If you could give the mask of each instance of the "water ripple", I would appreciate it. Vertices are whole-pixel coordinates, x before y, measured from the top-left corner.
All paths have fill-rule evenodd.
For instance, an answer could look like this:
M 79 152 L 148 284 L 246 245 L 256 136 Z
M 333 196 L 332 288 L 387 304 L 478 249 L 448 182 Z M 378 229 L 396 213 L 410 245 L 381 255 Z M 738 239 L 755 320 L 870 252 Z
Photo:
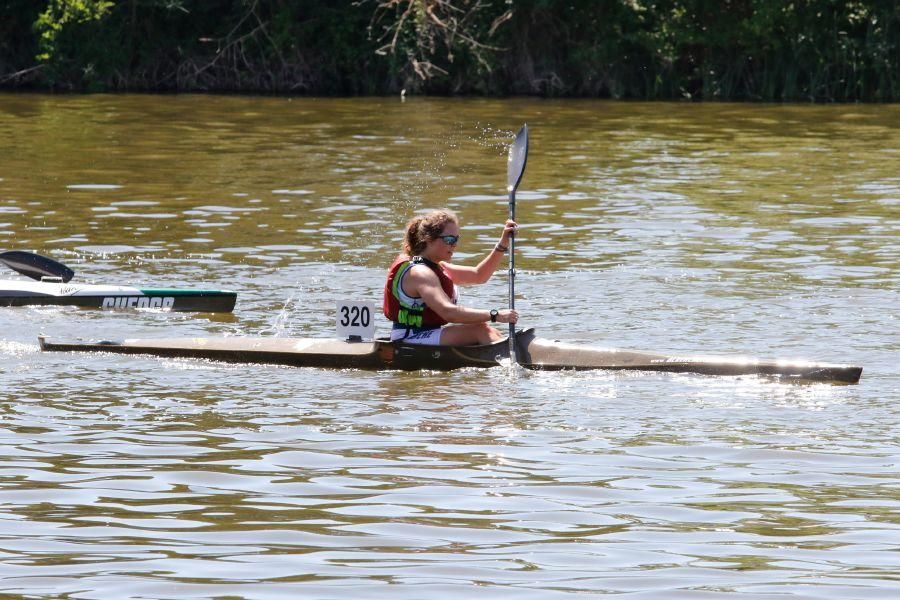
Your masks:
M 29 119 L 0 116 L 10 146 L 0 184 L 0 227 L 9 248 L 34 249 L 71 264 L 80 281 L 239 290 L 236 314 L 98 313 L 63 306 L 0 310 L 0 449 L 0 591 L 31 597 L 114 598 L 450 598 L 547 598 L 620 594 L 635 598 L 894 598 L 898 590 L 897 388 L 898 180 L 889 156 L 897 145 L 897 107 L 608 103 L 585 101 L 276 98 L 28 95 L 2 101 L 28 105 Z M 507 213 L 504 146 L 512 136 L 511 113 L 533 126 L 528 170 L 517 195 L 517 308 L 540 335 L 578 343 L 683 353 L 736 354 L 858 362 L 866 367 L 859 386 L 788 385 L 751 377 L 719 378 L 659 373 L 483 371 L 405 373 L 304 369 L 129 356 L 40 353 L 36 334 L 99 339 L 208 335 L 333 336 L 336 300 L 380 300 L 385 267 L 400 246 L 402 225 L 419 210 L 448 205 L 463 219 L 459 258 L 472 263 L 493 248 Z M 463 304 L 480 307 L 506 305 L 507 281 L 500 272 L 490 283 L 463 290 Z

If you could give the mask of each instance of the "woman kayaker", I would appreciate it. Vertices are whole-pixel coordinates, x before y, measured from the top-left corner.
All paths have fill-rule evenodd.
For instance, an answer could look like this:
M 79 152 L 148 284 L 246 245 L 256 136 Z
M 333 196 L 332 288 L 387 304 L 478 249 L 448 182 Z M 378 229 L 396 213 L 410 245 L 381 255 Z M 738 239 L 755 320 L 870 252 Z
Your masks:
M 455 345 L 486 344 L 501 340 L 504 336 L 489 323 L 516 323 L 519 315 L 515 310 L 467 308 L 457 305 L 458 293 L 457 286 L 481 284 L 489 280 L 500 264 L 502 258 L 508 249 L 510 234 L 518 228 L 514 221 L 507 219 L 499 241 L 484 259 L 475 267 L 459 266 L 450 262 L 460 240 L 459 218 L 451 211 L 443 209 L 415 217 L 407 223 L 403 250 L 391 265 L 384 290 L 383 313 L 394 323 L 391 335 L 392 340 L 403 340 L 409 343 L 431 345 Z

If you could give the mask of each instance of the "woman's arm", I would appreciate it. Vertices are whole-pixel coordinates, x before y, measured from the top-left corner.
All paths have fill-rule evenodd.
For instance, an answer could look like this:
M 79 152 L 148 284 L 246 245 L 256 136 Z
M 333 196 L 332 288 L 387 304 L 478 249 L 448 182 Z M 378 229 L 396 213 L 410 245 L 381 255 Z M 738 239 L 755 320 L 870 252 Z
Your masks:
M 420 297 L 430 309 L 449 322 L 454 323 L 481 323 L 490 321 L 490 310 L 464 307 L 454 304 L 444 291 L 436 274 L 430 268 L 424 267 L 415 267 L 407 273 L 404 286 L 408 294 Z M 509 310 L 500 310 L 496 321 L 503 323 L 508 323 L 512 317 Z
M 508 248 L 510 234 L 517 229 L 517 224 L 511 220 L 507 220 L 502 234 L 497 244 L 481 262 L 475 267 L 470 267 L 448 263 L 441 263 L 457 285 L 471 285 L 482 284 L 488 281 L 499 266 Z

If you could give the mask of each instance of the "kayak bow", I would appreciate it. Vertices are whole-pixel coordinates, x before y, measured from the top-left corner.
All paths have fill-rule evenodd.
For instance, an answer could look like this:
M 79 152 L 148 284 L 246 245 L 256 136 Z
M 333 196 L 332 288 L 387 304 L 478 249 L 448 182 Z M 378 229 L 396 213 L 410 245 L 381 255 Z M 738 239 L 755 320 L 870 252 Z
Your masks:
M 68 283 L 75 274 L 70 268 L 49 258 L 34 253 L 22 251 L 7 251 L 0 254 L 0 263 L 36 281 L 22 280 L 0 280 L 0 306 L 62 305 L 111 310 L 146 309 L 158 309 L 174 311 L 213 312 L 232 312 L 236 302 L 236 292 L 215 290 L 150 288 L 144 289 L 126 286 Z
M 467 346 L 421 346 L 383 340 L 357 342 L 334 339 L 247 337 L 203 338 L 132 339 L 116 342 L 55 342 L 41 336 L 39 340 L 42 351 L 70 351 L 152 355 L 171 358 L 197 358 L 236 363 L 274 364 L 299 367 L 352 368 L 371 370 L 450 370 L 468 367 L 484 368 L 498 366 L 509 357 L 509 343 L 504 340 L 489 345 Z M 577 346 L 536 337 L 533 328 L 516 334 L 517 356 L 520 366 L 537 370 L 617 370 L 654 371 L 729 376 L 751 375 L 775 377 L 784 380 L 858 383 L 863 368 L 857 366 L 791 361 L 769 361 L 756 359 L 697 356 L 674 356 L 610 348 Z

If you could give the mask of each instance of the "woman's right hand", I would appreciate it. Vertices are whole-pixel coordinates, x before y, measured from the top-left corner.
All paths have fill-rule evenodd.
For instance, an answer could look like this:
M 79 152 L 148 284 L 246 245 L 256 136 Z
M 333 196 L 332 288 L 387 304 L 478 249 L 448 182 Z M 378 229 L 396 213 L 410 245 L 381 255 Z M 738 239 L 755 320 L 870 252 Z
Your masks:
M 518 320 L 519 316 L 516 310 L 503 309 L 498 311 L 497 317 L 497 321 L 501 323 L 507 323 L 516 324 Z

